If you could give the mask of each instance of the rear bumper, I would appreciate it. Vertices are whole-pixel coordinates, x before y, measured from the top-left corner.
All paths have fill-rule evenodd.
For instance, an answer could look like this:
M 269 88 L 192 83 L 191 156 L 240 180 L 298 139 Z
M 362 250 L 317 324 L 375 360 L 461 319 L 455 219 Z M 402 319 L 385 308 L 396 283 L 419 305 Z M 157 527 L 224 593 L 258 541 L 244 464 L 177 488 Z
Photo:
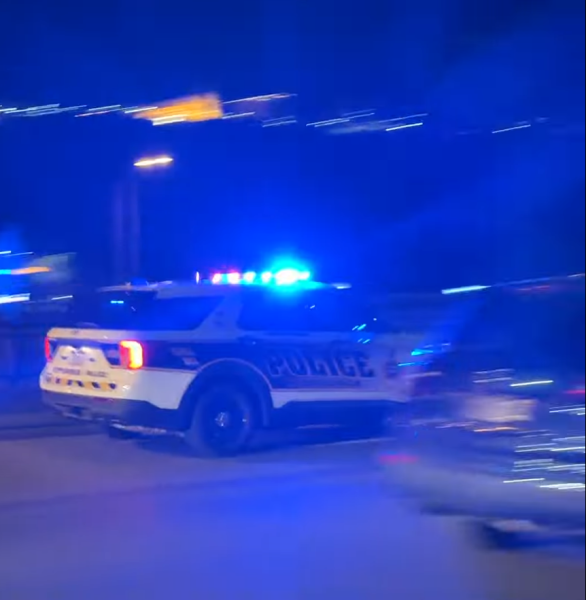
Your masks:
M 42 399 L 45 404 L 65 417 L 88 421 L 111 423 L 131 427 L 140 427 L 170 431 L 180 431 L 182 427 L 182 421 L 178 410 L 161 409 L 145 401 L 96 398 L 42 391 Z

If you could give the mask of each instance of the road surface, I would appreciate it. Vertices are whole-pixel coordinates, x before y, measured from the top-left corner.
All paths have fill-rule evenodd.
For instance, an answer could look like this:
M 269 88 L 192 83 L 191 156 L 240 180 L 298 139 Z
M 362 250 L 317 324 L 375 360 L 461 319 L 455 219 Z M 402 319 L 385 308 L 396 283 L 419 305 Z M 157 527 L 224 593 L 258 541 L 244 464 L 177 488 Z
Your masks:
M 460 520 L 420 516 L 393 494 L 379 472 L 375 458 L 381 442 L 367 441 L 329 445 L 296 445 L 267 450 L 236 459 L 203 462 L 187 455 L 177 441 L 116 441 L 88 432 L 49 432 L 0 437 L 0 597 L 12 600 L 172 599 L 177 600 L 540 600 L 576 600 L 584 598 L 584 565 L 582 557 L 562 554 L 489 552 L 473 545 Z

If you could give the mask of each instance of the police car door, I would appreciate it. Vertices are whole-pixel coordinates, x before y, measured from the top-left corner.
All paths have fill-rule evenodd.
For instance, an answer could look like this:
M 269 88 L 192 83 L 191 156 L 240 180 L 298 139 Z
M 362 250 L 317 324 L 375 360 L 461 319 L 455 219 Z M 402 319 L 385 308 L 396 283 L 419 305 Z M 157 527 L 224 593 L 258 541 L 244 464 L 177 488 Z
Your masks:
M 274 408 L 280 408 L 291 402 L 392 400 L 392 393 L 389 389 L 389 376 L 393 370 L 393 352 L 386 339 L 379 341 L 373 327 L 373 320 L 366 315 L 356 314 L 350 295 L 341 290 L 274 289 L 252 289 L 245 295 L 239 324 L 241 341 L 249 348 L 248 355 L 266 378 L 271 388 Z

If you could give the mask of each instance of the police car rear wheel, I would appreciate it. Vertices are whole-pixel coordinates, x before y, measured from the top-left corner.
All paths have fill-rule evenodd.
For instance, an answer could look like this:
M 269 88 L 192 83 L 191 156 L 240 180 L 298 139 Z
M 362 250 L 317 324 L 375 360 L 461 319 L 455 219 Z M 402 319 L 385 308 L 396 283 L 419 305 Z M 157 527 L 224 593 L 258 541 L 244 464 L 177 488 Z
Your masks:
M 196 401 L 194 412 L 189 429 L 185 432 L 185 440 L 198 456 L 229 456 L 243 452 L 247 447 L 255 430 L 256 422 L 256 413 L 254 404 L 248 394 L 228 385 L 218 385 L 207 389 Z

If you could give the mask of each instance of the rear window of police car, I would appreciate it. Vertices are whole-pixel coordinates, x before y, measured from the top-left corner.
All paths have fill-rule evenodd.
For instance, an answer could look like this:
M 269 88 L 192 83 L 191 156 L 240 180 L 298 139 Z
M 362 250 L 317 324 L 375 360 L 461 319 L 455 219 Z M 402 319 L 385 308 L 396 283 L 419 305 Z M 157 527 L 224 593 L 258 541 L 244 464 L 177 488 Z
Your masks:
M 101 292 L 75 298 L 60 325 L 64 327 L 143 331 L 187 331 L 199 327 L 221 302 L 222 297 L 211 296 L 168 298 L 158 298 L 155 292 Z

